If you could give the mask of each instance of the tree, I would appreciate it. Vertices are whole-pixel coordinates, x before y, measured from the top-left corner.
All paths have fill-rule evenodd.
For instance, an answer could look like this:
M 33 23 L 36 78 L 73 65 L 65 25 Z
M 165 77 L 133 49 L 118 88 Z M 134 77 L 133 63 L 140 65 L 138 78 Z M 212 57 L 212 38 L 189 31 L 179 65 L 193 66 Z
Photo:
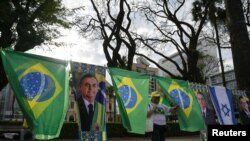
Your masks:
M 215 33 L 215 42 L 217 45 L 219 56 L 219 58 L 221 69 L 222 78 L 223 86 L 227 87 L 226 86 L 225 75 L 224 71 L 224 67 L 222 57 L 221 48 L 221 44 L 219 32 L 219 26 L 224 26 L 225 24 L 225 10 L 219 7 L 220 5 L 221 7 L 222 1 L 220 0 L 210 0 L 211 2 L 208 9 L 208 21 L 210 22 L 214 29 Z M 193 16 L 195 21 L 200 20 L 201 14 L 205 13 L 204 12 L 202 7 L 204 7 L 204 2 L 205 4 L 207 0 L 195 0 L 193 10 Z
M 219 63 L 218 59 L 215 58 L 215 57 L 208 55 L 204 55 L 203 57 L 199 59 L 198 64 L 198 68 L 200 68 L 201 72 L 202 75 L 204 80 L 207 81 L 210 76 L 215 74 L 218 73 Z
M 106 1 L 90 0 L 93 10 L 89 15 L 83 15 L 77 18 L 76 24 L 80 29 L 83 36 L 88 38 L 101 40 L 104 52 L 108 63 L 108 67 L 121 67 L 130 70 L 133 62 L 133 59 L 135 55 L 143 57 L 167 73 L 173 78 L 177 78 L 191 81 L 204 83 L 205 82 L 197 65 L 200 53 L 197 49 L 197 44 L 200 38 L 200 34 L 206 19 L 207 13 L 204 14 L 201 21 L 195 23 L 189 20 L 185 21 L 180 9 L 185 9 L 184 5 L 188 3 L 184 0 L 175 2 L 167 0 L 145 1 L 143 0 L 129 3 L 127 0 L 110 0 Z M 177 75 L 172 73 L 167 69 L 158 64 L 154 58 L 140 51 L 145 49 L 173 63 L 181 75 Z M 172 59 L 161 50 L 170 48 L 168 47 L 171 46 L 175 48 L 182 60 L 181 64 L 179 64 Z M 148 29 L 153 29 L 154 32 L 145 34 L 138 32 L 138 22 L 148 22 Z M 207 12 L 210 2 L 206 3 L 205 11 Z M 128 60 L 125 62 L 121 57 L 125 55 Z
M 146 20 L 150 22 L 155 28 L 154 37 L 145 37 L 141 38 L 141 41 L 144 46 L 146 46 L 155 53 L 162 57 L 173 64 L 181 75 L 182 76 L 178 76 L 171 72 L 167 70 L 145 55 L 139 54 L 146 58 L 168 74 L 168 75 L 172 77 L 195 82 L 205 83 L 200 70 L 197 65 L 199 59 L 200 53 L 197 49 L 197 45 L 204 25 L 206 21 L 208 12 L 208 8 L 212 2 L 208 1 L 204 4 L 204 14 L 200 18 L 201 20 L 195 23 L 193 21 L 185 19 L 184 16 L 188 16 L 183 13 L 185 9 L 185 5 L 188 4 L 185 0 L 178 1 L 164 0 L 157 0 L 148 4 L 147 3 L 139 7 L 145 14 Z M 181 59 L 181 65 L 161 51 L 156 49 L 159 46 L 165 46 L 165 48 L 170 47 L 174 47 Z
M 249 76 L 250 68 L 250 56 L 249 58 L 250 50 L 250 43 L 245 21 L 243 12 L 242 7 L 242 3 L 241 1 L 229 0 L 225 0 L 225 3 L 226 11 L 228 28 L 230 33 L 230 40 L 232 48 L 234 67 L 237 83 L 239 89 L 250 91 L 250 74 Z
M 67 11 L 63 6 L 61 0 L 46 0 L 42 1 L 36 0 L 1 0 L 0 5 L 0 18 L 1 16 L 0 25 L 0 48 L 5 48 L 10 47 L 17 51 L 21 51 L 23 52 L 33 48 L 38 45 L 52 43 L 51 40 L 60 36 L 60 33 L 58 29 L 59 26 L 66 28 L 69 28 L 69 23 L 66 19 Z M 2 62 L 0 64 L 0 76 L 1 74 L 0 83 L 0 90 L 7 84 L 7 79 L 3 69 Z
M 112 0 L 103 1 L 97 0 L 90 0 L 92 5 L 94 14 L 88 15 L 84 15 L 76 18 L 76 25 L 80 30 L 82 35 L 89 38 L 101 40 L 104 53 L 108 63 L 107 64 L 108 67 L 120 67 L 128 70 L 132 69 L 133 60 L 135 55 L 136 47 L 135 38 L 134 40 L 133 36 L 130 31 L 131 25 L 131 8 L 127 0 L 112 1 Z M 127 55 L 121 55 L 125 53 L 123 53 L 127 51 Z
M 250 29 L 250 1 L 248 0 L 242 0 L 243 6 L 243 10 L 246 22 L 247 25 Z

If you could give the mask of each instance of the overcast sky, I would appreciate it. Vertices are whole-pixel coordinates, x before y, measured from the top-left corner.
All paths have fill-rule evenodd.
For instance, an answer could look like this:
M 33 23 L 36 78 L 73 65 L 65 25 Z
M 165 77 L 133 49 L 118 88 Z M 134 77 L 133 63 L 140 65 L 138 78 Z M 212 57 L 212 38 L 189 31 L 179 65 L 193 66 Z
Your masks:
M 80 36 L 79 36 L 78 32 L 73 29 L 69 30 L 62 29 L 62 32 L 63 36 L 56 40 L 54 41 L 63 42 L 67 44 L 66 46 L 54 48 L 53 50 L 49 50 L 47 46 L 44 50 L 36 48 L 29 52 L 35 53 L 40 55 L 44 55 L 61 59 L 71 60 L 74 61 L 86 63 L 97 65 L 101 65 L 102 66 L 107 64 L 107 62 L 102 49 L 102 43 L 97 41 L 91 41 L 87 40 Z M 90 3 L 86 0 L 74 0 L 74 2 L 71 1 L 73 0 L 64 0 L 65 5 L 69 8 L 73 8 L 77 7 L 81 5 L 88 6 L 90 6 Z M 225 66 L 228 64 L 232 64 L 232 59 L 231 51 L 228 49 L 224 50 L 223 51 L 223 55 Z M 139 25 L 141 31 L 145 31 L 147 28 L 145 24 L 140 23 Z M 89 11 L 89 8 L 85 10 Z
M 54 41 L 62 42 L 66 43 L 66 46 L 59 47 L 47 46 L 43 46 L 44 49 L 37 47 L 32 50 L 27 52 L 38 54 L 41 55 L 45 55 L 51 57 L 62 59 L 69 60 L 86 63 L 89 63 L 102 66 L 106 64 L 106 60 L 104 54 L 102 50 L 101 44 L 96 41 L 91 41 L 87 40 L 80 36 L 79 36 L 78 32 L 73 29 L 69 30 L 61 29 L 63 36 L 56 40 Z M 84 4 L 85 6 L 86 4 L 86 0 L 73 0 L 75 1 L 69 0 L 64 0 L 65 6 L 66 4 L 68 8 L 74 8 Z M 54 48 L 51 51 L 50 48 Z

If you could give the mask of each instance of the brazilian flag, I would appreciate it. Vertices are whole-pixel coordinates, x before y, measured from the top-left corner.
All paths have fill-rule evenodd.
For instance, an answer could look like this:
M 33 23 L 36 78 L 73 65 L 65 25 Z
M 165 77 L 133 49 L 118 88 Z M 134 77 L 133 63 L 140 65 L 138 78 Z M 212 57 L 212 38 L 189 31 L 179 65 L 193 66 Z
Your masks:
M 109 68 L 109 73 L 110 73 L 114 89 L 116 93 L 116 97 L 118 104 L 122 120 L 123 125 L 129 132 L 141 134 L 145 134 L 146 120 L 147 109 L 148 101 L 149 80 L 149 76 L 145 74 L 141 74 L 136 72 L 129 71 L 115 68 Z
M 186 131 L 192 132 L 199 131 L 203 129 L 204 129 L 204 122 L 199 105 L 194 92 L 190 87 L 186 81 L 160 77 L 156 77 L 156 81 L 158 82 L 160 86 L 170 103 L 172 103 L 175 105 L 179 105 L 180 109 L 179 111 L 178 109 L 178 117 L 180 128 L 181 130 Z
M 36 139 L 52 139 L 58 137 L 64 121 L 68 106 L 69 88 L 69 72 L 67 69 L 67 62 L 49 58 L 25 53 L 8 50 L 1 50 L 1 56 L 4 67 L 6 73 L 10 84 L 14 92 L 15 96 L 32 131 Z
M 170 104 L 167 99 L 165 95 L 160 95 L 160 99 L 159 104 L 164 104 L 162 105 L 170 106 Z M 157 92 L 159 91 L 155 91 L 151 93 L 148 97 L 148 100 L 150 104 L 152 98 L 152 94 L 155 92 Z M 159 92 L 162 93 L 160 90 Z

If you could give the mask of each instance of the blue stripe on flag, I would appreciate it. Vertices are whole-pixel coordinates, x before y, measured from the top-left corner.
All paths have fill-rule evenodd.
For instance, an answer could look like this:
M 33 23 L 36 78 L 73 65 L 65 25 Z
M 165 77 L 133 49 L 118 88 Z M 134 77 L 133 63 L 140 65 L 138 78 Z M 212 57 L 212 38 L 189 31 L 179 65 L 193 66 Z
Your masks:
M 232 125 L 236 124 L 236 122 L 234 110 L 232 103 L 232 95 L 230 90 L 224 87 L 214 86 L 209 86 L 209 90 L 211 98 L 212 101 L 217 115 L 219 120 L 220 124 L 225 125 Z
M 97 94 L 95 100 L 104 105 L 105 105 L 106 98 L 105 95 L 105 88 L 106 90 L 105 82 L 100 82 L 99 85 L 100 89 Z

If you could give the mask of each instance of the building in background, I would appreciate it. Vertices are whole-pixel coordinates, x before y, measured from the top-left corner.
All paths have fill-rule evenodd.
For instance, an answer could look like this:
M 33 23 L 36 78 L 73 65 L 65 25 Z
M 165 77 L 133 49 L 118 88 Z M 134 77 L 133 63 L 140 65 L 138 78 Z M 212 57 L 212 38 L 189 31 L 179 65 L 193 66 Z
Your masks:
M 148 74 L 152 76 L 157 75 L 159 74 L 158 69 L 159 68 L 150 67 L 150 65 L 143 57 L 139 57 L 136 59 L 136 63 L 133 63 L 132 67 L 132 71 L 134 71 L 142 73 Z M 151 92 L 156 90 L 157 89 L 156 80 L 152 78 L 150 78 L 149 85 L 149 93 L 151 93 Z
M 69 101 L 68 110 L 66 115 L 66 119 L 65 120 L 69 122 L 76 122 L 77 118 L 76 115 L 77 117 L 76 110 L 76 105 L 77 107 L 76 103 L 76 99 L 75 101 L 76 97 L 76 90 L 73 89 L 72 85 L 72 81 L 70 81 L 70 86 Z
M 238 89 L 237 86 L 236 77 L 235 79 L 235 74 L 234 70 L 227 70 L 229 71 L 225 71 L 225 75 L 226 87 L 230 89 Z M 214 75 L 210 76 L 208 83 L 210 85 L 219 86 L 223 86 L 222 77 L 221 71 L 220 73 L 218 73 Z
M 200 52 L 201 58 L 198 62 L 198 65 L 205 65 L 202 71 L 202 74 L 205 79 L 209 77 L 211 75 L 215 73 L 219 72 L 219 60 L 217 56 L 217 47 L 212 43 L 205 39 L 204 39 L 200 41 L 197 46 L 197 50 Z M 174 64 L 164 58 L 163 58 L 158 61 L 159 66 L 160 65 L 166 69 L 170 72 L 176 75 L 181 75 Z M 177 63 L 181 69 L 183 69 L 182 60 L 178 52 L 175 53 L 169 56 L 168 57 Z M 160 76 L 169 77 L 169 75 L 163 71 L 159 69 L 159 74 Z M 184 60 L 188 61 L 187 60 L 187 56 L 183 53 L 182 53 Z
M 21 110 L 16 99 L 12 90 L 9 84 L 7 84 L 0 92 L 0 120 L 23 120 L 23 115 Z

